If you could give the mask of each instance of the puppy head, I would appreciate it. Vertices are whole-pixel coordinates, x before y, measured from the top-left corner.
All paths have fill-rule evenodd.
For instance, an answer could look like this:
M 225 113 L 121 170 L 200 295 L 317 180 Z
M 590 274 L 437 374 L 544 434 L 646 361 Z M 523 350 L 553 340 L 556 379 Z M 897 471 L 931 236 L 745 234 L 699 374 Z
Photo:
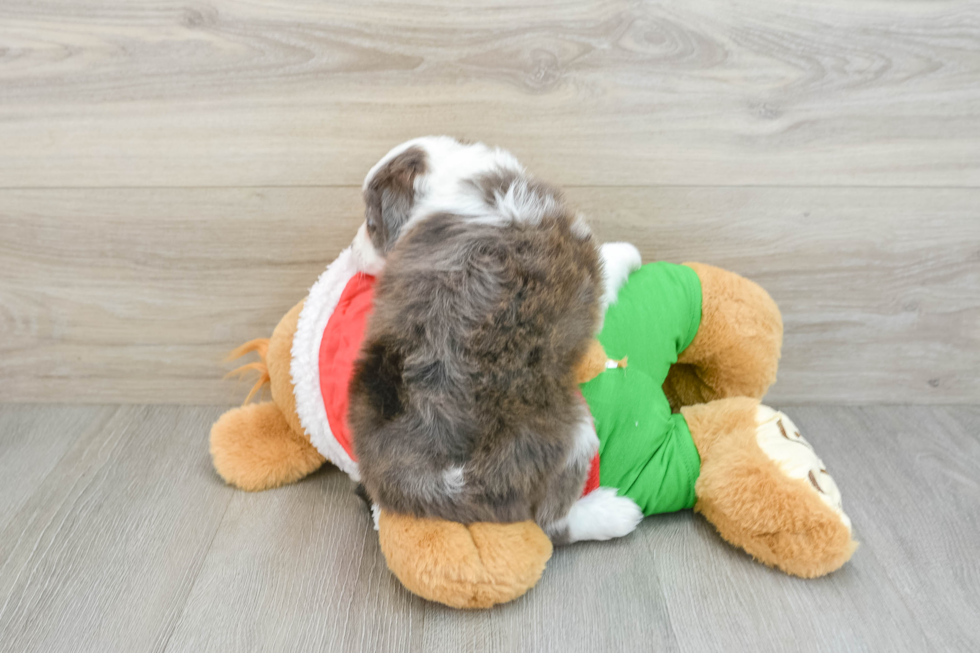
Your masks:
M 381 262 L 411 222 L 421 216 L 441 211 L 450 211 L 458 215 L 477 215 L 486 210 L 486 203 L 471 181 L 493 173 L 523 174 L 523 168 L 511 154 L 498 148 L 491 148 L 481 143 L 463 143 L 447 136 L 431 136 L 410 140 L 395 147 L 373 166 L 365 178 L 363 192 L 366 207 L 364 224 L 358 234 L 359 249 L 371 249 Z

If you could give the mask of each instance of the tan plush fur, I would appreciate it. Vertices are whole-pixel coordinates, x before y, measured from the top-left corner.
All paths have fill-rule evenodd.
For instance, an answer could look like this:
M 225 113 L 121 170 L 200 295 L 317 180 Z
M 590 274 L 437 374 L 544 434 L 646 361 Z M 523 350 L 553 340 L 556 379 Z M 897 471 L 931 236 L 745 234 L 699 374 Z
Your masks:
M 664 384 L 664 389 L 672 408 L 707 402 L 717 398 L 741 396 L 761 398 L 775 381 L 782 341 L 783 326 L 779 309 L 767 292 L 758 285 L 732 272 L 701 263 L 685 263 L 698 274 L 702 285 L 702 317 L 698 333 L 670 371 Z
M 702 459 L 701 474 L 696 485 L 697 503 L 694 510 L 702 513 L 726 541 L 745 550 L 758 560 L 793 575 L 809 578 L 824 575 L 839 568 L 849 559 L 858 546 L 835 512 L 816 496 L 805 481 L 788 478 L 757 444 L 755 416 L 758 400 L 740 397 L 720 400 L 681 409 Z
M 272 338 L 252 340 L 232 352 L 232 356 L 240 356 L 253 351 L 259 354 L 261 361 L 249 364 L 236 370 L 255 369 L 260 375 L 246 402 L 266 383 L 270 383 L 273 402 L 248 405 L 228 411 L 211 428 L 211 453 L 216 471 L 225 481 L 243 490 L 254 491 L 268 489 L 297 481 L 320 467 L 326 461 L 310 443 L 295 411 L 295 401 L 290 377 L 291 345 L 302 306 L 301 302 L 286 314 L 274 331 Z
M 599 340 L 593 339 L 589 344 L 588 348 L 585 355 L 575 368 L 574 373 L 577 384 L 586 383 L 599 375 L 606 369 L 606 365 L 608 358 Z
M 304 303 L 303 300 L 294 306 L 280 321 L 274 330 L 268 349 L 267 359 L 271 393 L 273 400 L 283 413 L 286 420 L 297 434 L 301 434 L 308 439 L 303 428 L 295 408 L 295 399 L 290 371 L 291 365 L 291 352 L 293 339 Z
M 533 521 L 508 524 L 475 523 L 468 526 L 453 522 L 411 517 L 382 511 L 379 526 L 380 544 L 390 569 L 408 589 L 419 596 L 457 608 L 485 608 L 520 597 L 538 581 L 552 552 L 551 541 Z
M 259 491 L 294 482 L 319 468 L 325 460 L 310 443 L 307 437 L 294 432 L 277 405 L 270 401 L 232 409 L 220 417 L 211 429 L 211 453 L 215 469 L 226 482 L 246 491 Z

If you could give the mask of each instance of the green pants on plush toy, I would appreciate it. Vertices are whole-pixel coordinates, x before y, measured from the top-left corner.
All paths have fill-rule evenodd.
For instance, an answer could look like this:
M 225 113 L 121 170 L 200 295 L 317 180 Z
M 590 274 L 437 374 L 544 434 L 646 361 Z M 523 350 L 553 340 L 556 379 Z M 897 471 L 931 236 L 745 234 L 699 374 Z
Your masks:
M 600 444 L 600 485 L 618 488 L 620 493 L 633 499 L 645 515 L 681 510 L 695 506 L 695 484 L 700 472 L 701 461 L 685 419 L 680 413 L 673 414 L 662 387 L 670 368 L 696 336 L 701 319 L 701 283 L 691 267 L 666 263 L 647 264 L 632 274 L 619 292 L 617 302 L 608 308 L 599 340 L 607 354 L 614 359 L 628 358 L 628 366 L 608 369 L 581 387 L 592 414 Z M 656 338 L 649 337 L 650 333 L 661 334 Z

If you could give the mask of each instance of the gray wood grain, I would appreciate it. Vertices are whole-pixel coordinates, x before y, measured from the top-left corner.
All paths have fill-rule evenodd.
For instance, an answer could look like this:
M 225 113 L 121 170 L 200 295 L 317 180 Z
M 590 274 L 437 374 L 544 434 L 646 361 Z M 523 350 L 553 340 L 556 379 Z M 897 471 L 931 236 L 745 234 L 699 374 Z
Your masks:
M 980 577 L 973 552 L 980 535 L 980 409 L 973 407 L 784 407 L 820 454 L 841 488 L 861 546 L 850 564 L 826 578 L 805 581 L 767 569 L 722 542 L 707 522 L 687 512 L 646 519 L 633 535 L 615 542 L 578 545 L 557 550 L 540 583 L 521 599 L 490 611 L 462 613 L 408 595 L 386 569 L 366 513 L 345 475 L 330 467 L 293 486 L 253 495 L 222 487 L 208 465 L 205 432 L 219 410 L 195 407 L 135 407 L 122 409 L 0 406 L 0 425 L 17 424 L 26 437 L 20 460 L 41 460 L 50 449 L 47 431 L 65 432 L 66 415 L 74 415 L 80 433 L 51 472 L 38 482 L 12 467 L 12 478 L 28 481 L 30 495 L 0 534 L 0 651 L 268 651 L 475 651 L 524 650 L 567 653 L 603 651 L 973 651 L 980 640 Z
M 877 421 L 858 427 L 851 418 L 863 409 L 832 407 L 783 407 L 819 454 L 843 493 L 845 510 L 852 519 L 860 547 L 846 567 L 822 579 L 802 580 L 760 566 L 744 553 L 725 544 L 707 521 L 682 514 L 646 520 L 643 525 L 663 523 L 667 528 L 652 534 L 647 541 L 650 558 L 663 578 L 674 626 L 684 651 L 891 651 L 968 650 L 935 646 L 934 623 L 922 618 L 913 604 L 934 599 L 937 589 L 924 589 L 932 584 L 925 569 L 906 569 L 912 583 L 896 584 L 892 572 L 895 565 L 909 566 L 926 561 L 901 559 L 869 540 L 869 532 L 885 522 L 900 529 L 914 527 L 907 509 L 934 510 L 933 502 L 903 495 L 891 497 L 887 506 L 874 506 L 867 490 L 880 486 L 898 462 L 908 455 L 901 445 L 911 434 L 909 430 L 895 433 L 888 422 Z M 956 526 L 955 539 L 978 531 L 973 527 Z M 955 608 L 961 618 L 973 610 L 968 602 Z M 911 414 L 925 414 L 929 409 L 916 407 Z M 917 537 L 929 537 L 916 529 Z M 864 446 L 854 446 L 860 438 Z
M 351 241 L 363 211 L 358 189 L 350 188 L 257 189 L 0 190 L 0 366 L 0 401 L 237 403 L 249 384 L 221 380 L 223 354 L 247 339 L 269 335 L 280 317 L 306 293 L 326 264 Z M 647 260 L 701 260 L 740 272 L 764 285 L 781 305 L 786 323 L 784 354 L 773 400 L 798 403 L 927 402 L 980 402 L 980 190 L 959 189 L 664 188 L 569 188 L 569 197 L 591 220 L 600 239 L 636 241 Z
M 110 408 L 95 406 L 52 406 L 47 408 L 38 406 L 9 406 L 0 411 L 0 532 L 20 509 L 36 489 L 42 485 L 77 439 L 91 429 L 99 430 L 113 412 Z
M 677 651 L 678 646 L 656 570 L 642 548 L 638 549 L 634 537 L 616 542 L 584 544 L 556 551 L 541 581 L 522 599 L 496 608 L 489 613 L 455 611 L 440 605 L 427 603 L 422 651 Z
M 491 3 L 280 0 L 257 2 L 155 0 L 136 7 L 126 0 L 5 0 L 0 7 L 0 134 L 0 184 L 8 187 L 359 184 L 365 170 L 394 143 L 424 133 L 450 133 L 509 146 L 540 175 L 562 184 L 600 184 L 976 186 L 980 180 L 980 18 L 976 2 L 912 0 L 899 3 L 828 0 L 788 6 L 782 0 L 661 2 L 586 2 L 499 0 Z
M 100 411 L 77 411 L 78 422 L 88 426 L 0 534 L 0 651 L 158 651 L 164 648 L 233 492 L 212 473 L 206 454 L 207 427 L 221 412 L 216 408 L 132 407 L 116 409 L 108 420 Z M 57 409 L 36 407 L 37 420 L 29 430 L 43 452 Z M 16 476 L 31 479 L 27 469 Z M 4 407 L 2 412 L 21 410 Z
M 352 236 L 362 210 L 357 188 L 367 168 L 393 144 L 422 133 L 448 133 L 510 147 L 537 175 L 563 186 L 591 217 L 601 237 L 635 240 L 649 259 L 700 259 L 742 272 L 764 284 L 783 307 L 788 330 L 782 371 L 772 398 L 796 403 L 973 402 L 980 400 L 980 212 L 980 5 L 965 1 L 882 3 L 808 2 L 787 8 L 783 1 L 658 3 L 609 0 L 591 3 L 498 1 L 465 7 L 447 0 L 423 3 L 275 0 L 261 3 L 152 1 L 136 6 L 121 0 L 8 0 L 0 10 L 0 402 L 235 403 L 247 386 L 220 382 L 219 360 L 241 341 L 266 334 Z
M 13 191 L 0 201 L 0 317 L 0 351 L 4 356 L 0 378 L 0 401 L 140 402 L 240 402 L 247 383 L 221 383 L 223 356 L 246 339 L 267 335 L 290 306 L 302 299 L 321 271 L 352 240 L 362 208 L 357 192 L 323 189 L 86 191 Z
M 929 644 L 913 647 L 919 650 L 975 650 L 980 640 L 980 572 L 973 553 L 980 538 L 980 426 L 980 411 L 976 407 L 955 409 L 890 406 L 827 411 L 814 407 L 793 411 L 802 431 L 821 434 L 818 442 L 810 441 L 822 451 L 824 438 L 830 447 L 824 459 L 835 478 L 844 475 L 845 508 L 858 526 L 858 539 L 863 542 L 859 554 L 874 559 L 881 571 L 873 581 L 883 586 L 886 578 L 924 629 Z M 899 634 L 898 622 L 905 621 L 897 611 L 890 611 Z
M 418 650 L 424 603 L 404 590 L 386 569 L 366 508 L 354 494 L 351 481 L 336 468 L 330 467 L 299 484 L 258 494 L 237 493 L 228 508 L 222 527 L 213 543 L 171 639 L 167 651 L 265 651 Z

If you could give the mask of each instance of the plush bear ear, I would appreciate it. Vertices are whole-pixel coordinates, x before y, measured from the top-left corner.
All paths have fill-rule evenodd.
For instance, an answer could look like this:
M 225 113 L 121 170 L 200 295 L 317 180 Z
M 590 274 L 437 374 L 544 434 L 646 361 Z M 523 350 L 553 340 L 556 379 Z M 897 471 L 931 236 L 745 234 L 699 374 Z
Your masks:
M 421 146 L 412 146 L 397 154 L 374 171 L 365 182 L 363 195 L 366 207 L 365 215 L 367 232 L 376 250 L 384 255 L 389 251 L 397 239 L 400 231 L 408 219 L 415 201 L 415 179 L 427 171 L 427 154 Z

